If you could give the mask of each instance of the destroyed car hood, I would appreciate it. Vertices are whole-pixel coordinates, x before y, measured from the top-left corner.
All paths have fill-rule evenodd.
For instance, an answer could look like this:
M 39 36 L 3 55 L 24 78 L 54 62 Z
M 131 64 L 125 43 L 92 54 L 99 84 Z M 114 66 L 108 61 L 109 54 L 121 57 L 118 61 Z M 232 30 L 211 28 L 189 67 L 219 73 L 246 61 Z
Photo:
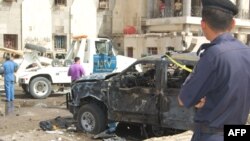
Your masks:
M 84 81 L 95 80 L 104 80 L 120 73 L 94 73 L 96 74 L 92 74 L 85 76 L 84 76 L 78 80 L 76 81 L 79 82 L 80 80 L 80 82 Z
M 196 64 L 199 59 L 199 56 L 195 55 L 197 54 L 192 52 L 190 53 L 175 53 L 171 55 L 172 58 L 185 64 Z

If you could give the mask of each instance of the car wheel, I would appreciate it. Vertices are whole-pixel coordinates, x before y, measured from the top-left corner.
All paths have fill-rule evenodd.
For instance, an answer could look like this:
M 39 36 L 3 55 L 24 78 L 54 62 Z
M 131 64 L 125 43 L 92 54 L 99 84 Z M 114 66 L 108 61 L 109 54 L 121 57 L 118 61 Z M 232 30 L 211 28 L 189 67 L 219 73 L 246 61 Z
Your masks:
M 31 81 L 29 91 L 30 89 L 30 93 L 34 98 L 41 99 L 48 97 L 51 93 L 52 89 L 51 87 L 51 83 L 47 78 L 41 77 L 37 77 L 35 78 Z
M 99 107 L 95 104 L 87 104 L 80 107 L 77 117 L 77 121 L 79 129 L 87 132 L 93 134 L 97 134 L 105 130 L 106 124 L 106 117 L 104 111 Z
M 31 94 L 29 92 L 29 88 L 27 84 L 22 84 L 21 86 L 23 90 L 25 93 L 26 94 Z
M 149 137 L 159 137 L 164 136 L 165 132 L 165 129 L 161 127 L 150 125 L 148 127 L 147 125 L 147 130 Z

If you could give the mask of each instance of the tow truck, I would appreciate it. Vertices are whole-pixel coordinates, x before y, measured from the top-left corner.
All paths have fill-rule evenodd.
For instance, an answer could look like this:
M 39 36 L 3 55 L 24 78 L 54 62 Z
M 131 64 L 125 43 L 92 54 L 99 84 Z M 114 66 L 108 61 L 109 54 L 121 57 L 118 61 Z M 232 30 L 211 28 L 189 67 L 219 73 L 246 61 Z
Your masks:
M 73 63 L 73 58 L 77 56 L 80 57 L 83 66 L 85 70 L 87 75 L 95 73 L 103 73 L 120 72 L 130 65 L 136 61 L 136 59 L 120 55 L 116 55 L 115 51 L 113 47 L 110 39 L 106 38 L 89 38 L 86 36 L 78 36 L 74 37 L 70 48 L 67 53 L 66 58 L 61 60 L 52 60 L 52 61 L 47 58 L 47 62 L 51 62 L 51 65 L 45 66 L 41 66 L 41 60 L 36 53 L 31 56 L 27 57 L 33 57 L 36 63 L 36 67 L 34 67 L 19 74 L 18 78 L 18 82 L 25 92 L 38 99 L 42 99 L 48 97 L 52 93 L 61 94 L 65 94 L 69 92 L 71 87 L 71 78 L 67 74 L 69 65 Z

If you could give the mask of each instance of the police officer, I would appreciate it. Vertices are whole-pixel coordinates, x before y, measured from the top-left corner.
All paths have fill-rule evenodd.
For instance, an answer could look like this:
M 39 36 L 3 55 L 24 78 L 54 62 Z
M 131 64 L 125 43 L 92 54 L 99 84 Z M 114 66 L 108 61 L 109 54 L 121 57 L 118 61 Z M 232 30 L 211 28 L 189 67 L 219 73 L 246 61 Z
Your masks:
M 14 84 L 15 78 L 14 73 L 17 69 L 17 64 L 11 60 L 9 55 L 6 56 L 6 60 L 3 64 L 4 72 L 4 83 L 6 96 L 6 100 L 7 102 L 15 100 L 14 99 Z
M 180 105 L 183 105 L 188 108 L 192 107 L 196 107 L 196 112 L 194 118 L 194 133 L 191 141 L 223 141 L 223 129 L 224 125 L 233 124 L 246 124 L 250 106 L 250 54 L 250 48 L 245 45 L 233 37 L 230 33 L 231 29 L 235 27 L 235 21 L 233 18 L 238 12 L 237 7 L 229 0 L 202 0 L 203 9 L 202 10 L 202 14 L 201 27 L 205 36 L 211 43 L 201 45 L 200 49 L 204 52 L 200 55 L 200 59 L 194 70 L 185 81 L 181 89 L 179 96 L 179 101 Z

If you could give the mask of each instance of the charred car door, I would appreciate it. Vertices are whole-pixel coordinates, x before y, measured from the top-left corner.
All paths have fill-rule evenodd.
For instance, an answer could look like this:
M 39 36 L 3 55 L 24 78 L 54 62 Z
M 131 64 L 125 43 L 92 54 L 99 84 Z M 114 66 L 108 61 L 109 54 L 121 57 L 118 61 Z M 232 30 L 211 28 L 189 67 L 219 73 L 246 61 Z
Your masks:
M 160 100 L 160 104 L 161 125 L 165 127 L 177 129 L 184 129 L 182 130 L 190 129 L 192 125 L 193 121 L 194 109 L 190 108 L 190 109 L 185 108 L 179 105 L 178 101 L 178 97 L 180 90 L 181 86 L 189 74 L 190 73 L 186 71 L 181 69 L 175 65 L 173 64 L 167 64 L 163 66 L 166 68 L 162 70 L 165 71 L 162 76 L 162 80 L 161 84 L 162 92 Z
M 139 62 L 131 66 L 120 74 L 116 76 L 110 84 L 109 89 L 110 89 L 109 94 L 110 98 L 109 99 L 110 112 L 113 114 L 109 114 L 110 118 L 108 119 L 113 119 L 119 121 L 126 121 L 140 123 L 153 123 L 158 122 L 158 118 L 159 108 L 158 110 L 159 91 L 156 85 L 157 79 L 156 75 L 157 71 L 157 63 L 153 61 L 149 61 L 147 62 Z

